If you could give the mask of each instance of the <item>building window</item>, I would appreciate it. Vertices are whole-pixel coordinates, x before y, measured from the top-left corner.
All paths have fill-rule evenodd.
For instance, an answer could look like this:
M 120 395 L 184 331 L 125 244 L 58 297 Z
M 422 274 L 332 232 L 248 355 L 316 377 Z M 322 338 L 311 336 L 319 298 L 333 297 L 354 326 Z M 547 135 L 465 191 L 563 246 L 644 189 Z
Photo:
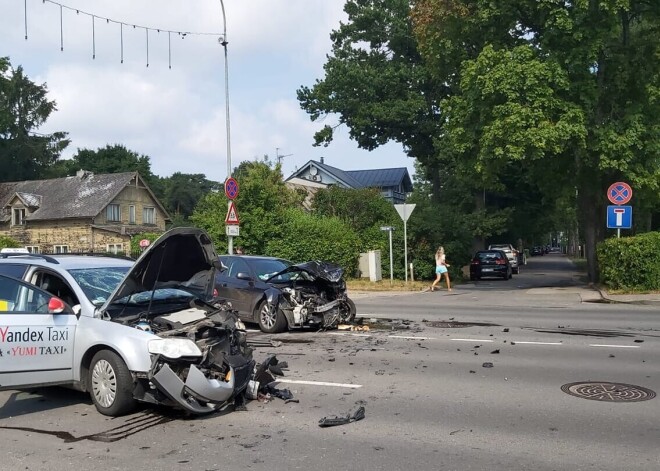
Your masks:
M 25 209 L 20 208 L 14 208 L 12 214 L 12 224 L 15 225 L 25 225 Z
M 119 254 L 124 252 L 124 248 L 122 243 L 116 243 L 112 244 L 107 244 L 107 252 L 115 254 Z
M 106 217 L 107 221 L 118 222 L 122 221 L 121 220 L 121 214 L 120 205 L 118 204 L 111 204 L 107 206 L 107 208 Z
M 135 205 L 129 205 L 129 224 L 135 224 L 136 222 L 136 209 Z
M 54 253 L 57 254 L 64 254 L 69 253 L 69 246 L 67 245 L 54 245 Z
M 39 246 L 26 246 L 25 248 L 27 249 L 29 253 L 40 253 Z
M 155 208 L 151 207 L 145 207 L 143 210 L 143 223 L 146 224 L 155 224 Z

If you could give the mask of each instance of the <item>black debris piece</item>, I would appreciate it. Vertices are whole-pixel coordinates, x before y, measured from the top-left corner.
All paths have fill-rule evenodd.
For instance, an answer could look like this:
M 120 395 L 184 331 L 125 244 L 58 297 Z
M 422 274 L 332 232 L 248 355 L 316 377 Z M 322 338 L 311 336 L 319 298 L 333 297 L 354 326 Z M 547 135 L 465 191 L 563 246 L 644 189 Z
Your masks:
M 474 355 L 476 356 L 479 354 L 476 352 L 474 352 Z
M 289 401 L 295 398 L 289 389 L 278 389 L 271 385 L 266 385 L 263 391 L 274 397 L 277 397 L 286 401 Z
M 610 358 L 614 358 L 616 356 L 612 354 L 609 355 Z
M 499 354 L 500 352 L 500 350 L 498 349 L 495 350 L 490 353 L 493 354 Z
M 361 420 L 365 418 L 365 408 L 361 405 L 353 414 L 349 414 L 345 416 L 341 417 L 338 416 L 334 417 L 325 417 L 319 420 L 319 427 L 328 427 L 347 424 Z
M 505 328 L 504 327 L 503 332 L 509 332 L 509 328 Z
M 473 370 L 471 370 L 470 369 L 469 373 L 473 374 L 477 372 Z
M 334 362 L 335 360 L 335 358 L 333 357 L 331 357 L 329 358 L 328 359 L 329 362 Z
M 645 341 L 640 339 L 635 339 L 634 342 L 637 343 L 642 343 Z
M 484 362 L 482 366 L 482 367 L 487 368 L 492 368 L 494 366 L 493 363 L 489 362 Z
M 513 341 L 510 342 L 511 345 L 515 345 L 515 342 Z
M 285 399 L 285 404 L 292 403 L 298 403 L 300 402 L 299 399 L 287 399 L 286 401 Z
M 253 347 L 271 347 L 276 348 L 281 346 L 282 342 L 281 341 L 271 340 L 263 340 L 251 339 L 247 341 L 248 346 Z

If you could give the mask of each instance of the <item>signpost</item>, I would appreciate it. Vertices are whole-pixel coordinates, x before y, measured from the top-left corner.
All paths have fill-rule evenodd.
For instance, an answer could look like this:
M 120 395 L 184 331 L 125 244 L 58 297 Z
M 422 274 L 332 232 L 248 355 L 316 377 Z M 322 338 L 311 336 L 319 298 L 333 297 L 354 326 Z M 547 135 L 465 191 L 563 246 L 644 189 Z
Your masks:
M 393 262 L 392 241 L 392 231 L 394 231 L 394 227 L 390 226 L 381 226 L 380 229 L 381 231 L 385 231 L 389 232 L 389 244 L 390 266 L 390 276 L 391 284 L 393 284 Z
M 632 228 L 632 206 L 623 206 L 631 200 L 633 192 L 631 186 L 624 182 L 618 182 L 611 184 L 607 191 L 608 200 L 614 204 L 607 207 L 607 228 L 617 228 L 617 237 L 620 237 L 620 232 L 621 228 L 628 229 Z
M 395 204 L 394 206 L 404 223 L 404 261 L 405 265 L 404 269 L 405 273 L 405 281 L 407 284 L 408 278 L 408 270 L 407 247 L 407 221 L 417 204 Z
M 240 234 L 238 214 L 233 200 L 239 195 L 239 186 L 237 180 L 230 176 L 229 175 L 224 184 L 224 188 L 225 194 L 229 200 L 227 216 L 225 220 L 226 226 L 226 234 L 228 237 L 228 253 L 233 255 L 233 237 Z

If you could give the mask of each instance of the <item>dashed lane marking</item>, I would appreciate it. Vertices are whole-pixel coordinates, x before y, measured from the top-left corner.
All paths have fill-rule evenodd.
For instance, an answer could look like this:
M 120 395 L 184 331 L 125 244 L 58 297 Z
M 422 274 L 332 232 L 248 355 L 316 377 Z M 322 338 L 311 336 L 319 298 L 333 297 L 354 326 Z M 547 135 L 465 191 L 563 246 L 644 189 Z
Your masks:
M 601 347 L 620 348 L 640 348 L 640 346 L 621 345 L 601 344 L 589 344 L 590 347 Z
M 456 341 L 475 342 L 482 342 L 493 343 L 494 341 L 495 340 L 487 339 L 467 339 L 457 338 L 453 338 L 449 340 Z
M 393 335 L 389 335 L 388 338 L 410 339 L 413 340 L 436 340 L 436 338 L 432 337 L 412 336 L 403 336 Z
M 309 385 L 324 386 L 335 387 L 350 388 L 355 389 L 360 388 L 363 386 L 358 384 L 342 383 L 329 382 L 315 381 L 302 380 L 282 379 L 278 379 L 270 384 L 283 383 L 296 384 Z

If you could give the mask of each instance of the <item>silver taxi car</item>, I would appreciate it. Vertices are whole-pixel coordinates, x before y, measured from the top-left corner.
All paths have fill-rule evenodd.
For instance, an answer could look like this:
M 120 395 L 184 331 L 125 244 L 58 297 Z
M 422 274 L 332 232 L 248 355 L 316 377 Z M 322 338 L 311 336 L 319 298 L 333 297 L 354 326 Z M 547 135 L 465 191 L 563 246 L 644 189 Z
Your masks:
M 243 394 L 254 371 L 254 362 L 246 340 L 245 330 L 234 311 L 220 304 L 209 304 L 213 294 L 215 274 L 218 257 L 208 236 L 204 231 L 192 228 L 176 228 L 161 236 L 135 261 L 89 256 L 54 256 L 11 254 L 0 255 L 0 276 L 0 285 L 0 390 L 50 385 L 67 385 L 89 393 L 98 412 L 113 416 L 125 414 L 133 409 L 137 401 L 175 406 L 199 414 L 217 410 Z

